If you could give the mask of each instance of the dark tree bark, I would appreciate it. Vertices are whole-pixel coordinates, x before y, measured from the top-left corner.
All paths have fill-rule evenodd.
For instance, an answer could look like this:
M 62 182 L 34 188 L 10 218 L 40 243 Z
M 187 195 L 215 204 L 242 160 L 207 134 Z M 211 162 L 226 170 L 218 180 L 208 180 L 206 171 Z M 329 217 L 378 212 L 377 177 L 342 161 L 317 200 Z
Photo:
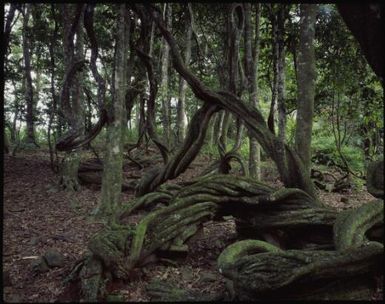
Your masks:
M 347 26 L 358 41 L 365 56 L 365 57 L 377 76 L 381 78 L 384 87 L 384 80 L 385 62 L 383 54 L 385 53 L 385 44 L 383 32 L 383 28 L 385 15 L 385 7 L 383 3 L 341 3 L 336 4 L 339 11 Z
M 15 13 L 17 8 L 17 4 L 11 2 L 10 6 L 6 19 L 4 27 L 3 37 L 3 52 L 4 64 L 5 70 L 7 65 L 6 63 L 10 39 L 10 35 L 14 22 Z

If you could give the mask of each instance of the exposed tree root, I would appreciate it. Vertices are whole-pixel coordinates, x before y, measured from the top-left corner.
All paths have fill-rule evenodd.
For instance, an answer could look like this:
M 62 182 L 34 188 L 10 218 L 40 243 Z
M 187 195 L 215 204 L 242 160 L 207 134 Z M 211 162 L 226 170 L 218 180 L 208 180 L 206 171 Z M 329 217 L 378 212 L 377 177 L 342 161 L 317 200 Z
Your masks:
M 361 241 L 366 230 L 382 220 L 378 215 L 383 207 L 382 201 L 361 208 L 348 215 L 342 214 L 335 226 L 336 216 L 335 211 L 321 206 L 302 190 L 285 188 L 277 190 L 248 178 L 228 175 L 213 175 L 199 179 L 188 186 L 182 188 L 174 185 L 164 185 L 157 191 L 135 199 L 125 206 L 116 214 L 119 224 L 96 234 L 89 243 L 90 257 L 84 263 L 85 270 L 77 268 L 82 284 L 83 295 L 95 299 L 95 294 L 102 295 L 102 281 L 108 277 L 129 280 L 133 269 L 140 266 L 146 259 L 157 252 L 172 251 L 185 252 L 188 248 L 186 241 L 197 232 L 202 223 L 212 218 L 220 219 L 224 215 L 232 215 L 251 230 L 255 238 L 269 240 L 270 244 L 261 240 L 251 240 L 235 244 L 224 252 L 219 260 L 219 266 L 225 276 L 234 281 L 236 294 L 243 292 L 247 296 L 254 294 L 264 296 L 272 288 L 283 289 L 308 277 L 317 282 L 326 278 L 339 278 L 365 271 L 377 263 L 380 244 L 372 241 L 367 247 Z M 333 234 L 333 224 L 337 235 L 357 235 L 352 243 L 353 247 L 338 244 L 338 251 L 334 251 Z M 124 223 L 126 218 L 141 208 L 152 209 L 136 226 Z M 270 267 L 266 278 L 261 279 L 259 274 L 254 278 L 258 282 L 245 287 L 248 275 L 252 276 L 266 267 Z M 266 235 L 275 231 L 282 231 L 276 236 L 278 245 L 283 241 L 287 243 L 282 247 L 290 249 L 285 251 L 278 247 Z M 326 244 L 331 251 L 314 250 Z M 335 277 L 336 267 L 346 267 L 343 271 Z M 283 268 L 287 269 L 287 274 L 282 275 Z M 85 273 L 92 273 L 91 277 L 86 277 Z M 320 245 L 309 249 L 314 243 Z M 324 231 L 322 237 L 317 236 L 320 232 Z M 100 272 L 98 264 L 103 268 Z M 348 230 L 345 225 L 350 225 Z M 235 270 L 237 275 L 233 276 Z
M 260 241 L 251 240 L 238 242 L 226 248 L 218 259 L 218 266 L 220 271 L 234 282 L 234 288 L 239 300 L 266 299 L 353 299 L 367 299 L 374 290 L 374 286 L 370 279 L 382 269 L 383 259 L 383 244 L 365 239 L 364 235 L 372 225 L 383 223 L 383 200 L 378 200 L 354 210 L 344 212 L 338 215 L 334 228 L 334 239 L 336 250 L 329 251 L 317 250 L 290 250 L 284 251 L 270 244 Z

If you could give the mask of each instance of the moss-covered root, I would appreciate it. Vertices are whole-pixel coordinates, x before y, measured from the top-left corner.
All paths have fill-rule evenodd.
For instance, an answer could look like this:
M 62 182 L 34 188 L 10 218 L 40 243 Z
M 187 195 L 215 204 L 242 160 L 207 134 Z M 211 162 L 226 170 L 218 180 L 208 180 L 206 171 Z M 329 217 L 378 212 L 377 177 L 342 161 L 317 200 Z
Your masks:
M 257 253 L 266 252 L 279 252 L 282 250 L 275 246 L 263 241 L 255 240 L 244 240 L 232 244 L 225 248 L 218 258 L 217 263 L 220 274 L 221 273 L 225 276 L 231 279 L 235 279 L 234 274 L 235 274 L 234 269 L 236 263 L 240 258 Z
M 126 266 L 125 260 L 133 233 L 132 228 L 128 227 L 123 227 L 119 229 L 104 230 L 95 235 L 90 241 L 88 245 L 89 250 L 91 251 L 95 258 L 103 262 L 105 269 L 111 272 L 115 278 L 128 278 L 130 269 Z
M 312 291 L 318 291 L 316 299 L 326 299 L 330 290 L 326 287 L 338 281 L 343 294 L 341 298 L 349 298 L 351 291 L 349 283 L 352 279 L 362 277 L 362 284 L 366 282 L 383 263 L 383 245 L 375 241 L 361 246 L 342 251 L 315 251 L 295 250 L 267 252 L 245 256 L 236 260 L 233 266 L 234 289 L 240 300 L 263 299 L 291 299 L 312 294 Z
M 186 206 L 186 202 L 182 200 L 169 206 L 152 212 L 142 219 L 136 228 L 136 230 L 130 249 L 130 254 L 127 260 L 129 267 L 134 267 L 139 261 L 141 259 L 155 251 L 175 238 L 181 236 L 186 229 L 191 225 L 200 223 L 212 217 L 216 208 L 216 204 L 207 202 L 195 204 L 191 206 Z
M 384 199 L 384 161 L 383 160 L 379 161 L 372 162 L 368 165 L 367 174 L 367 178 L 366 183 L 368 192 L 374 196 L 378 198 L 380 198 Z
M 384 222 L 384 200 L 376 200 L 363 205 L 356 209 L 345 211 L 339 214 L 333 228 L 334 230 L 334 239 L 336 250 L 344 250 L 350 247 L 359 246 L 366 240 L 365 234 L 373 226 Z
M 143 208 L 148 208 L 153 206 L 158 203 L 168 203 L 171 198 L 171 194 L 163 192 L 152 192 L 147 194 L 133 200 L 128 203 L 123 205 L 117 213 L 117 217 L 118 221 L 122 221 L 122 220 L 130 215 L 136 210 Z
M 90 255 L 86 260 L 81 269 L 79 273 L 80 282 L 81 286 L 81 302 L 98 302 L 98 298 L 100 294 L 100 289 L 102 285 L 102 280 L 103 270 L 102 263 L 97 259 Z

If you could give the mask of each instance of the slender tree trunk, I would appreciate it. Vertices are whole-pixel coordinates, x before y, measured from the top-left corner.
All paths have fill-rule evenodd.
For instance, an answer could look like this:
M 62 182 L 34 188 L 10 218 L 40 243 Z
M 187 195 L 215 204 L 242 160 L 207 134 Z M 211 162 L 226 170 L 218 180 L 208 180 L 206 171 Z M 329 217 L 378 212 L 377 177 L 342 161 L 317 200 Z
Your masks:
M 15 15 L 16 9 L 16 4 L 11 2 L 4 26 L 3 43 L 3 55 L 4 73 L 5 79 L 8 79 L 7 75 L 8 71 L 7 57 L 10 39 L 10 35 L 12 28 L 15 23 L 13 23 Z
M 213 116 L 213 117 L 210 122 L 209 129 L 209 146 L 212 147 L 215 143 L 215 131 L 218 118 L 218 113 L 215 113 Z
M 317 5 L 311 4 L 300 4 L 300 28 L 299 49 L 297 58 L 298 62 L 298 95 L 297 116 L 295 134 L 295 148 L 304 165 L 309 175 L 310 174 L 311 164 L 311 143 L 314 105 L 315 83 L 316 76 L 314 44 L 315 24 Z
M 135 127 L 137 131 L 138 135 L 138 139 L 141 133 L 140 132 L 140 101 L 142 97 L 140 95 L 136 102 L 135 107 Z
M 55 171 L 54 157 L 54 153 L 51 141 L 51 133 L 53 120 L 57 112 L 57 98 L 55 88 L 55 58 L 54 53 L 55 43 L 57 39 L 57 33 L 58 29 L 56 20 L 55 9 L 54 4 L 51 4 L 51 11 L 55 26 L 54 27 L 54 32 L 52 33 L 51 40 L 49 45 L 50 67 L 50 88 L 52 100 L 50 107 L 50 111 L 48 125 L 48 141 L 50 156 L 50 161 L 51 169 Z
M 159 89 L 159 95 L 161 99 L 162 103 L 162 116 L 163 132 L 166 145 L 170 145 L 171 135 L 171 127 L 170 114 L 169 116 L 170 110 L 170 102 L 168 86 L 168 81 L 169 59 L 169 47 L 166 41 L 163 38 L 162 47 L 161 70 L 161 81 Z M 172 12 L 171 3 L 164 3 L 164 15 L 166 16 L 167 24 L 167 28 L 171 31 L 172 23 Z
M 25 88 L 26 112 L 27 136 L 26 142 L 28 143 L 36 144 L 34 129 L 34 107 L 33 90 L 31 74 L 30 53 L 30 44 L 29 35 L 30 31 L 28 26 L 30 15 L 30 4 L 26 3 L 25 8 L 23 26 L 23 52 L 24 62 Z
M 260 4 L 256 4 L 255 29 L 255 33 L 253 36 L 253 31 L 251 25 L 251 4 L 244 4 L 245 14 L 245 51 L 246 55 L 245 66 L 249 99 L 250 105 L 254 108 L 258 108 L 258 90 L 257 73 L 258 69 L 259 47 L 259 32 L 260 10 Z M 261 179 L 260 160 L 260 147 L 256 139 L 249 134 L 249 172 L 250 176 L 259 180 Z M 255 34 L 254 42 L 252 38 Z
M 215 122 L 214 129 L 214 144 L 218 144 L 219 143 L 219 139 L 222 133 L 222 129 L 224 117 L 226 112 L 223 110 L 217 113 L 216 112 L 217 118 Z
M 114 98 L 110 113 L 113 113 L 113 119 L 109 119 L 107 127 L 106 147 L 104 159 L 104 167 L 103 169 L 101 203 L 96 213 L 100 216 L 104 216 L 108 217 L 110 222 L 114 222 L 114 218 L 111 216 L 120 204 L 121 188 L 122 183 L 124 131 L 126 128 L 126 116 L 125 101 L 127 77 L 127 56 L 129 36 L 129 18 L 126 4 L 121 4 L 119 8 L 119 14 L 117 26 L 116 57 L 115 57 Z
M 279 8 L 277 18 L 277 35 L 276 40 L 278 52 L 278 59 L 277 57 L 278 65 L 277 94 L 278 116 L 278 136 L 281 141 L 285 143 L 286 131 L 286 117 L 285 94 L 285 57 L 284 34 L 285 12 L 284 4 L 279 4 Z
M 275 114 L 277 101 L 278 77 L 278 46 L 276 42 L 277 38 L 277 16 L 272 11 L 270 17 L 272 28 L 272 62 L 273 78 L 271 86 L 271 94 L 272 92 L 270 108 L 267 123 L 270 131 L 275 135 Z M 271 5 L 270 8 L 273 9 L 273 5 Z
M 15 96 L 14 101 L 14 110 L 13 114 L 14 114 L 12 122 L 11 141 L 12 143 L 16 143 L 16 139 L 17 129 L 16 131 L 17 126 L 17 122 L 19 114 L 19 101 L 17 97 L 17 88 L 15 80 L 11 79 L 14 90 L 13 91 Z
M 242 65 L 240 63 L 240 42 L 243 32 L 245 24 L 245 20 L 244 9 L 242 5 L 238 4 L 233 4 L 231 8 L 230 21 L 231 30 L 230 31 L 230 42 L 229 63 L 230 61 L 229 70 L 229 91 L 238 96 L 242 96 L 243 87 L 243 83 L 244 73 L 242 69 Z M 230 129 L 232 131 L 236 130 L 236 132 L 234 144 L 231 150 L 232 152 L 236 152 L 240 147 L 242 142 L 243 126 L 242 120 L 238 118 L 233 119 L 233 115 L 229 112 L 229 120 L 230 122 L 228 128 L 229 128 L 232 121 L 236 121 L 235 128 Z
M 73 66 L 75 62 L 84 59 L 83 32 L 83 25 L 85 6 L 84 4 L 71 5 L 69 4 L 63 4 L 64 42 L 63 41 L 66 70 L 66 75 Z M 74 75 L 67 85 L 68 94 L 65 99 L 61 98 L 60 103 L 61 110 L 68 124 L 70 133 L 81 135 L 85 130 L 84 120 L 83 95 L 83 84 L 82 86 L 83 74 L 78 72 L 78 75 Z M 76 191 L 80 189 L 78 177 L 78 170 L 80 163 L 80 155 L 78 150 L 75 150 L 66 152 L 61 167 L 61 183 L 64 188 L 72 191 Z M 73 40 L 76 32 L 76 46 L 73 45 Z
M 14 19 L 16 8 L 16 4 L 11 2 L 8 13 L 6 17 L 6 21 L 4 27 L 4 39 L 3 43 L 4 51 L 4 57 L 6 57 L 8 50 L 9 43 L 11 30 L 12 30 L 12 23 Z
M 244 28 L 244 14 L 242 5 L 238 3 L 229 4 L 228 9 L 228 16 L 226 24 L 226 36 L 224 53 L 227 58 L 227 77 L 222 78 L 222 82 L 227 80 L 227 83 L 221 85 L 226 88 L 230 92 L 239 96 L 241 95 L 242 87 L 239 83 L 240 74 L 239 71 L 239 48 L 241 36 Z M 221 133 L 221 143 L 226 151 L 230 126 L 233 120 L 230 112 L 225 111 Z M 235 153 L 237 146 L 240 146 L 240 136 L 242 132 L 243 125 L 239 122 L 237 125 L 237 136 L 236 141 L 232 151 Z
M 225 151 L 228 143 L 228 134 L 231 121 L 231 113 L 228 111 L 224 111 L 223 116 L 223 118 L 221 127 L 221 134 L 220 132 L 221 141 L 225 149 Z
M 177 107 L 177 132 L 178 144 L 182 143 L 186 134 L 187 122 L 187 118 L 185 110 L 185 97 L 186 93 L 187 85 L 186 81 L 180 75 L 179 80 L 179 97 Z M 191 43 L 192 33 L 193 13 L 190 2 L 188 4 L 190 22 L 186 24 L 186 40 L 185 44 L 186 46 L 185 51 L 184 62 L 188 67 L 191 55 Z

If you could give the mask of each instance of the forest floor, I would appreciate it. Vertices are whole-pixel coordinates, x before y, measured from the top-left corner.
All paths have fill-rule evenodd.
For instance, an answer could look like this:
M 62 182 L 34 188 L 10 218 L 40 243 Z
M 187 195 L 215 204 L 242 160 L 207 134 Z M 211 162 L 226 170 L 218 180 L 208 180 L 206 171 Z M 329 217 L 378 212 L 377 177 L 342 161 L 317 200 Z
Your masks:
M 4 155 L 4 200 L 3 247 L 3 270 L 9 277 L 4 285 L 4 300 L 8 302 L 55 302 L 72 301 L 71 297 L 62 282 L 74 264 L 87 251 L 87 243 L 91 236 L 104 227 L 104 224 L 93 219 L 91 214 L 97 205 L 100 197 L 100 190 L 83 187 L 80 192 L 70 193 L 59 189 L 57 176 L 49 169 L 49 155 L 47 151 L 22 151 L 14 157 L 9 155 Z M 232 218 L 219 222 L 209 222 L 204 225 L 203 233 L 191 241 L 188 256 L 182 260 L 177 260 L 172 264 L 163 262 L 151 263 L 143 267 L 132 281 L 123 285 L 111 286 L 116 288 L 126 301 L 149 301 L 145 288 L 146 284 L 153 279 L 166 280 L 178 286 L 193 290 L 198 290 L 203 294 L 213 293 L 222 287 L 224 282 L 216 267 L 216 259 L 225 246 L 233 242 L 236 236 L 235 226 Z M 320 200 L 337 209 L 354 208 L 374 199 L 367 191 L 352 191 L 348 193 L 336 193 L 320 192 Z M 51 269 L 47 272 L 36 274 L 32 267 L 34 261 L 50 249 L 56 249 L 66 258 L 64 267 Z M 197 175 L 207 166 L 209 160 L 201 155 L 183 175 L 177 178 L 175 182 L 190 180 Z M 263 172 L 263 181 L 273 186 L 279 186 L 276 175 L 270 171 Z M 127 202 L 133 197 L 133 193 L 122 193 L 123 201 Z

